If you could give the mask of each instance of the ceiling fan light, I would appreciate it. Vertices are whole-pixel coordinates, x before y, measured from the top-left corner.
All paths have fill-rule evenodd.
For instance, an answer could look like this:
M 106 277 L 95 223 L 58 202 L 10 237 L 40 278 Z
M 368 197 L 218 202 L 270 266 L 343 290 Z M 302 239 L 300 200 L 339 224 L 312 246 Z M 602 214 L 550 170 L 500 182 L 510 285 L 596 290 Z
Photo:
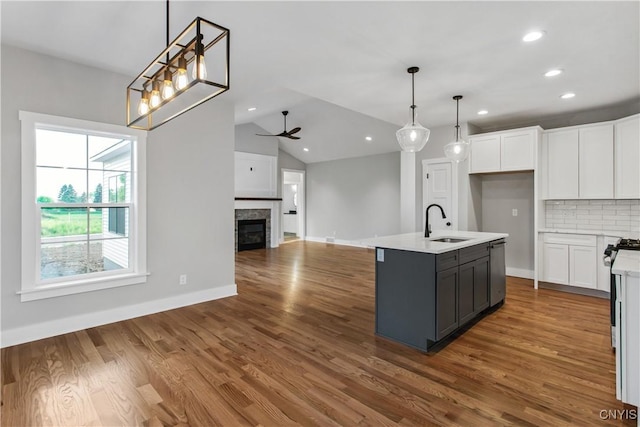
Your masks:
M 417 122 L 409 123 L 395 133 L 401 149 L 406 152 L 417 152 L 423 149 L 429 138 L 430 134 L 430 130 L 424 127 Z

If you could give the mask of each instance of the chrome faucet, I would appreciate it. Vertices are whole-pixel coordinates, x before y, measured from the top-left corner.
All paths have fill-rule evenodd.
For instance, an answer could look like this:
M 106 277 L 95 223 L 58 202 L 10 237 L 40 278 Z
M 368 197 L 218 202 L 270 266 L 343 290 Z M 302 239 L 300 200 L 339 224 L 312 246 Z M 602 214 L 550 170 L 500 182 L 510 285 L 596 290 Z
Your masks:
M 429 209 L 434 206 L 439 208 L 443 219 L 447 219 L 445 213 L 443 209 L 440 205 L 436 204 L 430 204 L 426 209 L 426 215 L 425 234 L 425 238 L 429 238 L 431 231 L 431 227 L 429 221 Z

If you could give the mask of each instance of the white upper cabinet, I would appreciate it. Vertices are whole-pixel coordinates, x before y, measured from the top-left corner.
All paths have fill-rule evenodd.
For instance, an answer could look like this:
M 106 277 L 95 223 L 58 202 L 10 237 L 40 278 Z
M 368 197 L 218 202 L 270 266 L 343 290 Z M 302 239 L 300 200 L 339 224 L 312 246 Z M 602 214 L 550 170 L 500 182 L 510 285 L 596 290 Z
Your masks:
M 470 144 L 470 171 L 474 173 L 500 171 L 500 137 L 497 135 L 492 135 L 490 136 L 469 138 Z
M 579 129 L 579 194 L 580 198 L 589 199 L 612 199 L 614 196 L 613 185 L 613 168 L 614 164 L 613 147 L 613 124 L 604 124 L 606 125 L 592 126 Z
M 547 173 L 547 190 L 548 198 L 553 199 L 575 199 L 579 198 L 578 191 L 578 131 L 574 129 L 564 131 L 550 132 L 545 134 L 544 143 L 546 145 L 547 159 L 546 165 Z
M 535 168 L 536 144 L 539 134 L 535 128 L 522 131 L 516 131 L 505 133 L 501 135 L 501 171 L 533 170 Z
M 640 115 L 636 115 L 631 117 L 623 119 L 617 121 L 615 125 L 615 198 L 631 198 L 635 199 L 640 198 L 640 157 Z
M 540 136 L 540 127 L 535 127 L 476 135 L 469 138 L 470 145 L 470 173 L 483 173 L 528 170 L 534 170 L 536 163 L 537 142 Z
M 614 199 L 614 158 L 613 123 L 596 124 L 546 131 L 543 141 L 546 167 L 547 189 L 547 199 Z

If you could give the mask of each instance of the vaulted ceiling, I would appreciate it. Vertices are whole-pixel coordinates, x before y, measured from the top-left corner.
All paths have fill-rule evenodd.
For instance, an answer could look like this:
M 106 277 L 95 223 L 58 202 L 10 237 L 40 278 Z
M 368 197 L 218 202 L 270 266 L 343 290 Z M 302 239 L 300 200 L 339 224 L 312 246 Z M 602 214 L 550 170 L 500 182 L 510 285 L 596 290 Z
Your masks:
M 483 128 L 509 126 L 538 118 L 640 102 L 640 2 L 499 2 L 303 1 L 273 2 L 269 1 L 195 2 L 173 0 L 170 4 L 170 32 L 173 39 L 197 15 L 231 29 L 231 91 L 221 95 L 235 103 L 237 124 L 253 122 L 273 134 L 282 131 L 282 110 L 289 110 L 288 125 L 303 127 L 300 142 L 281 141 L 281 148 L 306 162 L 310 162 L 399 150 L 392 133 L 410 119 L 411 80 L 406 68 L 418 65 L 421 70 L 416 76 L 416 100 L 420 122 L 427 127 L 454 125 L 455 113 L 454 94 L 464 95 L 460 105 L 460 120 Z M 165 3 L 156 1 L 2 2 L 2 42 L 129 75 L 133 79 L 165 46 Z M 532 29 L 544 30 L 545 36 L 537 42 L 523 43 L 522 36 Z M 562 68 L 565 73 L 550 79 L 542 75 L 551 68 Z M 574 92 L 576 97 L 565 101 L 559 98 L 564 92 Z M 489 115 L 477 116 L 479 109 L 488 109 Z M 364 136 L 373 136 L 373 141 L 365 143 Z

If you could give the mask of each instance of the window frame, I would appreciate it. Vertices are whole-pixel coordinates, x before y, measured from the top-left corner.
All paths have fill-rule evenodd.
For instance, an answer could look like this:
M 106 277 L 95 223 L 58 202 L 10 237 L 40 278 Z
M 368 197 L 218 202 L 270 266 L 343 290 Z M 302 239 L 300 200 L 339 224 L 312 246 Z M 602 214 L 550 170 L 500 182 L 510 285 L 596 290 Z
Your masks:
M 24 111 L 19 111 L 19 119 L 21 123 L 22 177 L 22 224 L 21 228 L 22 252 L 22 271 L 20 297 L 22 302 L 130 285 L 145 283 L 148 275 L 146 261 L 146 144 L 147 132 L 128 128 L 123 126 Z M 129 265 L 127 269 L 64 277 L 43 283 L 40 278 L 40 228 L 41 222 L 40 211 L 36 199 L 37 172 L 36 163 L 36 128 L 100 136 L 117 137 L 131 140 L 131 188 L 129 236 Z M 110 207 L 106 203 L 103 208 Z

